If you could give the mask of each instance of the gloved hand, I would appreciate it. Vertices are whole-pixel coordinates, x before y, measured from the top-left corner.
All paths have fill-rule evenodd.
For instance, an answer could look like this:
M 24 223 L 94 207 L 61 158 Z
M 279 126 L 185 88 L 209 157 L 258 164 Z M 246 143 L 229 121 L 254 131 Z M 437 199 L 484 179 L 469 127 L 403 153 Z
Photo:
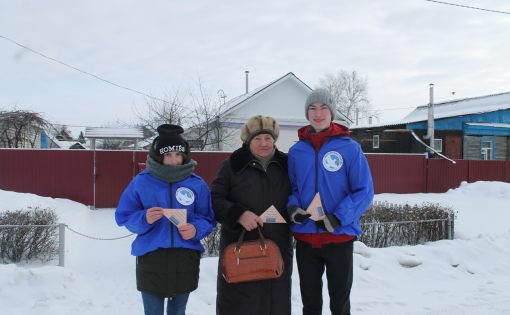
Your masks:
M 316 226 L 321 229 L 325 230 L 331 233 L 337 228 L 341 226 L 341 222 L 340 221 L 337 217 L 332 214 L 327 214 L 324 218 L 323 220 L 317 221 L 316 222 Z
M 289 206 L 288 209 L 289 214 L 292 222 L 297 224 L 301 224 L 311 216 L 311 214 L 300 208 L 296 206 Z

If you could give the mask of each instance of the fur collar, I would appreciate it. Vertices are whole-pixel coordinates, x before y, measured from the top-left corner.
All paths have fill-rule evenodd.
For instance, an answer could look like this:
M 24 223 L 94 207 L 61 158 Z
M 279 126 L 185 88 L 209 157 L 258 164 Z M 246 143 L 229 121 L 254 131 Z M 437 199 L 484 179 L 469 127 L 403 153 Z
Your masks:
M 237 173 L 241 171 L 248 166 L 251 162 L 255 160 L 255 159 L 251 153 L 247 144 L 243 144 L 243 146 L 232 153 L 229 159 L 233 172 Z M 275 147 L 275 152 L 273 157 L 270 163 L 275 163 L 282 168 L 286 170 L 287 168 L 287 154 L 283 153 L 276 148 Z

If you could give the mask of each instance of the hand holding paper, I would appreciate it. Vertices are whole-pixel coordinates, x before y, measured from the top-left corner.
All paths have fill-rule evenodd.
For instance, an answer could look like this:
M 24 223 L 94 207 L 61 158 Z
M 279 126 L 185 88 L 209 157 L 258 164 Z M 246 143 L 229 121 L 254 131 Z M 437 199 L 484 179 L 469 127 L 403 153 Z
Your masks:
M 164 214 L 163 213 L 164 209 L 159 207 L 151 207 L 153 208 L 149 208 L 146 213 L 146 219 L 147 223 L 152 224 L 156 221 L 163 217 Z
M 178 226 L 179 234 L 180 232 L 181 236 L 184 240 L 188 240 L 193 238 L 196 234 L 196 229 L 194 225 L 189 223 L 185 223 Z

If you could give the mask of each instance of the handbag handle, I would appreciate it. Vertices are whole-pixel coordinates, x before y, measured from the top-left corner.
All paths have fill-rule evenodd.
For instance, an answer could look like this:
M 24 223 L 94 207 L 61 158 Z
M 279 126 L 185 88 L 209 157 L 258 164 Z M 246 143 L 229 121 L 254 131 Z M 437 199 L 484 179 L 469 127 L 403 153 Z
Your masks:
M 263 252 L 266 248 L 266 244 L 265 239 L 263 235 L 259 225 L 257 223 L 257 230 L 258 228 L 260 247 Z M 237 242 L 235 249 L 236 252 L 239 253 L 241 248 L 242 243 L 247 230 L 243 228 L 243 230 Z

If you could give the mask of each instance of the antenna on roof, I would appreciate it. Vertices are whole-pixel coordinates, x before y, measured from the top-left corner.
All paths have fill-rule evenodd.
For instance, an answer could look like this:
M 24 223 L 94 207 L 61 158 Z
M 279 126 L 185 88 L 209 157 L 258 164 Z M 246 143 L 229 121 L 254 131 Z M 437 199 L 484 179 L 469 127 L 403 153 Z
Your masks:
M 221 98 L 222 100 L 222 104 L 225 104 L 225 100 L 227 96 L 226 95 L 223 89 L 219 89 L 217 92 L 217 93 L 220 99 Z
M 246 91 L 246 95 L 249 91 L 249 72 L 247 69 L 245 72 L 245 77 Z

